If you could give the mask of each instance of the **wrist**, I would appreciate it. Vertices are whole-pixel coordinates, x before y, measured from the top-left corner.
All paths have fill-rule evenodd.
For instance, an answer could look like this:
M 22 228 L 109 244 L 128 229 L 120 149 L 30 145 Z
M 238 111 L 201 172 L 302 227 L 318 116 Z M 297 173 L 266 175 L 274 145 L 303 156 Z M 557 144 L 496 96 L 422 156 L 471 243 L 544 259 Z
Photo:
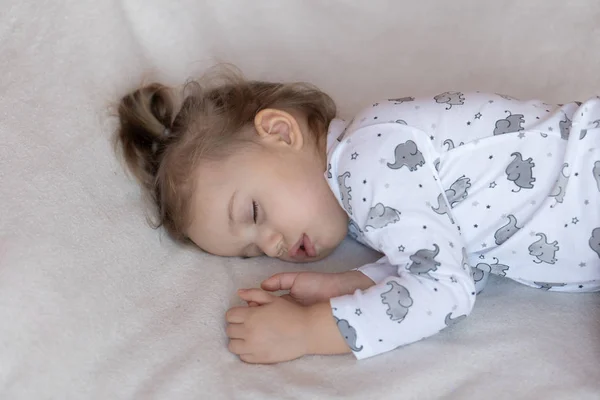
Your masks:
M 340 279 L 340 295 L 351 294 L 357 289 L 364 290 L 374 285 L 376 283 L 363 273 L 357 270 L 353 270 L 342 273 L 342 279 Z
M 306 354 L 339 354 L 350 353 L 350 349 L 347 345 L 337 326 L 337 323 L 333 315 L 329 302 L 317 303 L 307 307 L 307 315 Z

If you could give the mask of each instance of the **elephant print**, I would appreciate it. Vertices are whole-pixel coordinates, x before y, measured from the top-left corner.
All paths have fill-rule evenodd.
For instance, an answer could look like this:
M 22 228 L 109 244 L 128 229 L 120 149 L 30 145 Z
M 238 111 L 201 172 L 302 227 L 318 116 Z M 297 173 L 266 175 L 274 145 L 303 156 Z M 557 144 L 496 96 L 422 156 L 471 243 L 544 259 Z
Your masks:
M 381 203 L 377 203 L 376 205 L 369 210 L 367 217 L 367 221 L 365 229 L 369 227 L 375 229 L 379 229 L 384 227 L 390 224 L 398 222 L 400 218 L 401 213 L 397 210 L 391 207 L 385 206 Z
M 401 104 L 405 102 L 411 102 L 415 100 L 415 98 L 413 97 L 402 97 L 400 98 L 388 99 L 388 101 L 393 102 L 396 104 Z
M 453 140 L 449 139 L 446 139 L 443 143 L 443 144 L 448 146 L 447 152 L 448 151 L 452 150 L 455 148 L 455 144 L 454 144 Z M 459 145 L 460 146 L 464 145 L 464 142 L 460 142 Z
M 456 324 L 460 322 L 466 318 L 468 316 L 466 315 L 460 315 L 454 318 L 452 318 L 452 313 L 448 313 L 445 318 L 445 325 L 448 327 Z
M 395 161 L 393 164 L 388 162 L 387 166 L 391 169 L 399 169 L 405 166 L 411 171 L 416 171 L 419 166 L 423 166 L 425 162 L 423 155 L 418 149 L 416 144 L 413 140 L 409 140 L 404 143 L 397 145 L 394 152 L 395 154 Z
M 561 137 L 561 139 L 566 140 L 568 140 L 570 133 L 572 125 L 572 121 L 570 120 L 566 114 L 564 116 L 564 120 L 559 121 L 559 125 Z
M 437 244 L 433 244 L 434 250 L 425 249 L 421 249 L 409 257 L 412 262 L 408 268 L 409 271 L 416 274 L 427 274 L 432 271 L 436 271 L 437 267 L 442 264 L 434 259 L 439 255 L 439 247 Z
M 518 192 L 522 189 L 529 189 L 533 188 L 533 184 L 536 180 L 533 176 L 533 169 L 536 165 L 532 161 L 531 157 L 524 161 L 520 152 L 515 152 L 510 155 L 516 158 L 507 166 L 506 171 L 507 179 L 514 182 L 518 188 L 517 190 L 513 189 L 512 192 Z
M 495 263 L 491 264 L 485 263 L 478 263 L 475 268 L 484 272 L 488 272 L 497 275 L 502 276 L 506 276 L 506 272 L 511 268 L 509 266 L 499 263 L 499 260 L 494 256 Z M 483 279 L 483 276 L 480 278 Z
M 331 169 L 331 163 L 328 163 L 327 174 L 327 178 L 330 179 L 332 178 Z
M 466 178 L 464 174 L 454 182 L 451 185 L 449 189 L 445 190 L 445 195 L 451 208 L 453 208 L 458 204 L 468 197 L 468 189 L 471 187 L 470 178 Z M 438 206 L 437 208 L 431 207 L 433 211 L 441 215 L 449 213 L 448 212 L 447 204 L 444 200 L 444 195 L 440 193 L 437 198 Z M 451 220 L 453 222 L 452 217 Z
M 549 195 L 549 197 L 554 197 L 556 203 L 550 206 L 553 208 L 559 203 L 563 203 L 567 185 L 569 177 L 564 172 L 569 165 L 568 163 L 564 163 L 558 177 L 554 187 L 552 191 Z
M 340 332 L 344 338 L 349 348 L 356 352 L 363 350 L 363 346 L 357 347 L 357 333 L 354 327 L 352 327 L 346 319 L 339 319 L 334 316 L 338 328 Z
M 352 216 L 352 207 L 350 202 L 352 198 L 351 193 L 352 188 L 346 185 L 346 178 L 351 177 L 351 173 L 348 171 L 338 177 L 338 183 L 340 190 L 340 195 L 343 205 L 344 209 Z
M 470 178 L 465 177 L 463 174 L 462 176 L 452 183 L 449 189 L 445 191 L 447 198 L 451 208 L 454 208 L 458 204 L 467 198 L 468 194 L 468 189 L 471 187 Z
M 600 227 L 593 229 L 591 236 L 588 243 L 590 247 L 598 256 L 600 259 Z
M 579 140 L 580 140 L 584 139 L 587 134 L 588 130 L 588 129 L 585 128 L 580 130 L 580 135 Z M 596 125 L 592 128 L 595 129 L 596 129 L 600 127 L 600 119 L 598 120 L 596 120 L 590 123 Z
M 476 267 L 472 267 L 471 270 L 471 275 L 473 279 L 474 283 L 481 282 L 490 271 L 484 270 L 481 269 Z M 491 266 L 490 269 L 491 271 Z
M 598 191 L 600 192 L 600 160 L 599 160 L 594 163 L 594 166 L 592 170 L 592 174 L 597 186 Z
M 391 287 L 388 291 L 381 294 L 382 302 L 383 304 L 388 306 L 386 313 L 392 321 L 402 322 L 408 313 L 409 309 L 413 304 L 413 300 L 410 295 L 409 291 L 405 287 L 394 281 L 391 281 L 386 284 Z
M 521 125 L 525 122 L 523 114 L 512 114 L 509 110 L 504 111 L 509 114 L 508 117 L 496 121 L 494 130 L 493 135 L 499 135 L 509 133 L 518 132 L 524 129 Z
M 501 246 L 505 242 L 511 237 L 520 229 L 517 225 L 517 221 L 516 217 L 512 214 L 511 214 L 506 217 L 510 220 L 508 223 L 500 228 L 496 231 L 494 236 L 496 244 Z
M 542 263 L 554 264 L 557 261 L 555 257 L 556 252 L 559 250 L 558 242 L 556 241 L 548 243 L 546 235 L 543 233 L 537 233 L 537 236 L 541 238 L 535 242 L 528 247 L 529 254 L 538 258 L 532 261 L 539 264 Z
M 445 92 L 441 94 L 435 96 L 434 99 L 438 104 L 447 104 L 446 110 L 451 110 L 452 106 L 459 105 L 464 105 L 465 98 L 463 93 L 459 92 L 451 91 L 453 92 Z

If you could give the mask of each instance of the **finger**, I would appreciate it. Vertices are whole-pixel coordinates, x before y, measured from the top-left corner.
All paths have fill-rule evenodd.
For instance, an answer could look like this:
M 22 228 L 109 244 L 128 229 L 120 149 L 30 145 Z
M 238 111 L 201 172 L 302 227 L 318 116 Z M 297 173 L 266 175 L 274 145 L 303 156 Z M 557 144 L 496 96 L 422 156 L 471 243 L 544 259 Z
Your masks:
M 265 290 L 272 291 L 284 290 L 288 290 L 292 287 L 299 272 L 290 272 L 286 273 L 279 273 L 272 276 L 266 280 L 261 283 L 261 287 Z
M 229 324 L 226 328 L 226 332 L 227 336 L 231 339 L 244 339 L 245 335 L 245 329 L 243 324 L 238 324 L 232 323 L 234 324 Z
M 239 355 L 245 354 L 246 352 L 246 345 L 244 340 L 240 339 L 231 339 L 229 342 L 228 346 L 228 350 L 232 353 Z
M 239 289 L 238 292 L 238 296 L 243 300 L 247 302 L 254 302 L 260 305 L 266 304 L 272 302 L 276 297 L 260 289 Z
M 261 305 L 253 301 L 249 301 L 251 302 L 248 302 L 248 306 L 251 307 L 257 307 Z
M 245 307 L 233 307 L 226 312 L 225 318 L 227 322 L 232 323 L 243 323 L 245 319 L 247 308 Z

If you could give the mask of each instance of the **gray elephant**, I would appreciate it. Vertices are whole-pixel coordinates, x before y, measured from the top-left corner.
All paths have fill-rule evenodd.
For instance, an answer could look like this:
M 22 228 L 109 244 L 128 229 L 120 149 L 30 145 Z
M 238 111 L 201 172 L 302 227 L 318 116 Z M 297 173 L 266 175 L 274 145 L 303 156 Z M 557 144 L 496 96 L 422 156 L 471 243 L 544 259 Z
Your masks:
M 535 235 L 541 238 L 535 242 L 528 247 L 529 253 L 531 255 L 537 257 L 538 260 L 533 260 L 534 262 L 539 264 L 542 263 L 554 264 L 557 260 L 555 257 L 556 253 L 559 249 L 558 242 L 556 241 L 548 243 L 546 235 L 543 233 L 538 233 Z
M 569 165 L 568 163 L 564 163 L 558 178 L 552 191 L 549 195 L 549 197 L 554 197 L 556 203 L 550 206 L 553 208 L 559 203 L 563 203 L 569 176 L 566 175 L 564 171 Z
M 452 106 L 459 105 L 464 105 L 464 94 L 460 92 L 450 91 L 452 92 L 445 92 L 441 94 L 435 96 L 434 99 L 438 104 L 446 104 L 449 106 L 445 108 L 448 110 L 452 108 Z
M 596 183 L 598 191 L 600 192 L 600 160 L 599 160 L 594 163 L 594 166 L 592 170 L 593 177 Z
M 495 241 L 497 245 L 501 245 L 505 242 L 511 237 L 520 229 L 517 225 L 517 221 L 516 217 L 512 214 L 511 214 L 506 217 L 510 220 L 508 223 L 497 230 L 494 235 Z
M 397 145 L 394 152 L 395 154 L 395 161 L 393 164 L 388 162 L 387 166 L 391 169 L 399 169 L 405 166 L 411 171 L 416 171 L 419 166 L 423 166 L 425 162 L 424 158 L 421 152 L 419 151 L 415 142 L 411 140 L 409 140 L 404 143 Z
M 444 200 L 444 196 L 440 193 L 438 196 L 437 200 L 438 204 L 437 208 L 433 206 L 431 206 L 432 210 L 438 214 L 440 215 L 447 214 L 450 219 L 451 223 L 454 223 L 454 221 L 450 215 L 449 213 L 449 209 L 447 204 Z
M 494 130 L 493 135 L 499 135 L 509 133 L 518 132 L 524 129 L 521 125 L 525 122 L 523 114 L 512 114 L 509 110 L 504 111 L 509 114 L 506 118 L 502 119 L 496 121 Z
M 452 313 L 448 313 L 445 318 L 445 325 L 448 327 L 456 324 L 460 322 L 466 318 L 468 316 L 466 315 L 460 315 L 454 318 L 452 318 Z
M 483 270 L 477 267 L 472 267 L 471 270 L 471 275 L 473 279 L 476 284 L 484 279 L 486 276 L 491 270 L 491 268 L 490 267 L 488 272 L 488 270 Z M 489 266 L 490 265 L 484 264 L 485 265 Z
M 363 350 L 363 346 L 357 347 L 357 334 L 355 328 L 351 326 L 347 320 L 343 319 L 339 319 L 334 316 L 338 328 L 340 332 L 344 338 L 349 348 L 356 352 Z
M 541 287 L 539 288 L 547 291 L 554 287 L 559 287 L 566 286 L 566 284 L 564 283 L 558 283 L 540 282 L 534 281 L 533 283 Z
M 396 104 L 401 104 L 405 102 L 411 102 L 415 100 L 415 98 L 413 97 L 402 97 L 400 98 L 388 99 L 388 101 L 393 102 Z
M 385 206 L 381 203 L 378 203 L 368 211 L 367 220 L 365 227 L 366 228 L 380 229 L 390 224 L 398 222 L 400 219 L 401 213 L 397 210 L 391 207 Z
M 494 256 L 495 263 L 491 264 L 483 263 L 477 263 L 476 268 L 485 272 L 489 272 L 500 276 L 506 276 L 506 270 L 507 272 L 510 268 L 509 266 L 502 264 L 500 264 L 498 259 Z
M 456 181 L 452 183 L 449 189 L 444 192 L 447 198 L 451 208 L 454 208 L 458 204 L 467 198 L 468 194 L 468 189 L 471 187 L 470 178 L 465 177 L 465 175 L 463 175 L 456 180 Z
M 352 207 L 350 202 L 352 198 L 351 193 L 352 188 L 346 185 L 346 178 L 351 177 L 351 173 L 348 171 L 343 174 L 338 176 L 338 183 L 340 190 L 340 195 L 344 209 L 352 216 Z
M 520 152 L 515 152 L 510 155 L 516 158 L 507 166 L 506 171 L 507 179 L 514 182 L 518 186 L 517 190 L 513 189 L 512 192 L 518 192 L 522 189 L 529 189 L 533 188 L 533 184 L 536 180 L 532 175 L 535 165 L 532 161 L 531 157 L 524 161 Z
M 565 113 L 563 120 L 559 121 L 559 125 L 561 137 L 561 139 L 566 140 L 568 140 L 572 126 L 572 122 Z
M 408 289 L 394 281 L 390 281 L 386 284 L 391 287 L 388 291 L 381 294 L 382 302 L 383 304 L 388 306 L 386 313 L 392 321 L 402 322 L 408 313 L 409 309 L 413 304 L 413 300 L 410 295 Z
M 580 135 L 579 140 L 580 140 L 584 139 L 587 134 L 588 130 L 588 129 L 584 129 L 586 128 L 580 130 Z M 593 129 L 596 129 L 600 127 L 600 119 L 592 122 L 595 126 L 594 125 Z
M 408 268 L 409 271 L 416 274 L 427 274 L 432 271 L 436 271 L 437 267 L 442 264 L 434 259 L 439 253 L 439 247 L 437 244 L 433 244 L 434 250 L 425 249 L 421 249 L 409 257 L 412 262 Z
M 598 227 L 593 230 L 590 238 L 588 243 L 590 247 L 598 256 L 600 259 L 600 227 Z
M 455 144 L 454 144 L 453 140 L 449 139 L 446 139 L 443 143 L 443 144 L 448 146 L 447 152 L 448 151 L 452 150 L 455 148 Z M 464 142 L 460 142 L 459 145 L 460 146 L 464 145 Z
M 463 175 L 454 182 L 451 185 L 449 189 L 445 190 L 445 195 L 451 208 L 453 208 L 458 204 L 468 197 L 468 189 L 471 187 L 470 178 L 468 178 Z M 441 215 L 448 214 L 452 223 L 455 223 L 448 213 L 448 208 L 447 204 L 444 200 L 444 196 L 440 193 L 437 199 L 438 204 L 437 208 L 431 207 L 434 212 Z

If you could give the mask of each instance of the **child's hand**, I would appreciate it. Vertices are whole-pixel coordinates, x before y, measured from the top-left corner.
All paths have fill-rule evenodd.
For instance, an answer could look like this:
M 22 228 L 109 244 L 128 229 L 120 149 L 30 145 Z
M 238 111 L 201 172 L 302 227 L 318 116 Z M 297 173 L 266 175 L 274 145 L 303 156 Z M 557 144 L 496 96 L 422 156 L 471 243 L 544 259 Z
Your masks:
M 268 291 L 289 290 L 289 296 L 297 302 L 303 305 L 309 305 L 321 302 L 327 301 L 331 298 L 352 293 L 357 289 L 365 289 L 375 284 L 372 280 L 359 271 L 349 271 L 341 273 L 322 273 L 305 271 L 301 272 L 280 273 L 274 275 L 262 282 L 261 287 Z
M 227 335 L 230 339 L 229 350 L 233 353 L 239 355 L 241 360 L 250 363 L 268 364 L 292 360 L 308 353 L 307 332 L 309 326 L 309 309 L 300 305 L 258 289 L 238 290 L 238 295 L 245 301 L 256 306 L 250 307 L 233 307 L 226 312 L 226 320 L 228 324 L 226 330 Z

